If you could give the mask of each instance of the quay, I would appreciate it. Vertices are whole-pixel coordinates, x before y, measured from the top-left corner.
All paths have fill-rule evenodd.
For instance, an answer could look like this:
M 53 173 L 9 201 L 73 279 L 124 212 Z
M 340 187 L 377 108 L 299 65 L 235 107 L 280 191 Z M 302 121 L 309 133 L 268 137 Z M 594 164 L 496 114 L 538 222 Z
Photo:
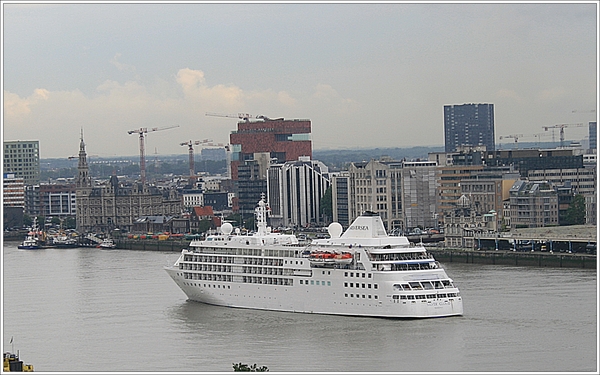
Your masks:
M 596 255 L 590 254 L 564 253 L 535 252 L 520 252 L 508 250 L 481 250 L 428 248 L 428 251 L 433 254 L 436 260 L 442 262 L 474 263 L 479 264 L 509 265 L 516 266 L 553 267 L 575 268 L 596 269 L 597 265 Z
M 431 246 L 426 248 L 439 262 L 451 262 L 524 266 L 549 267 L 579 268 L 594 269 L 597 267 L 596 255 L 575 253 L 522 252 L 507 250 L 483 250 L 461 249 L 439 248 Z M 150 251 L 162 251 L 179 252 L 183 249 L 188 247 L 190 241 L 181 239 L 173 240 L 150 240 L 118 239 L 114 241 L 119 249 Z

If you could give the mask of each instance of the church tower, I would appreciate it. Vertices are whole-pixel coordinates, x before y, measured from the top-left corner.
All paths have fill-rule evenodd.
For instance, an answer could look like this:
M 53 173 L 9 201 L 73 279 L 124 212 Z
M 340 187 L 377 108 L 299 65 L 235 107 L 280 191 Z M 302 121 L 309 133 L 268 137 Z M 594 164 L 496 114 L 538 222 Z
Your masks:
M 83 130 L 81 130 L 81 135 L 78 166 L 78 175 L 76 181 L 76 225 L 79 232 L 88 225 L 90 220 L 89 215 L 89 201 L 92 188 L 91 178 L 89 175 L 89 170 L 83 137 Z
M 89 174 L 89 169 L 87 161 L 87 157 L 85 149 L 85 145 L 83 137 L 83 130 L 81 130 L 81 136 L 79 153 L 78 170 L 78 177 L 76 183 L 77 188 L 91 188 L 91 180 Z

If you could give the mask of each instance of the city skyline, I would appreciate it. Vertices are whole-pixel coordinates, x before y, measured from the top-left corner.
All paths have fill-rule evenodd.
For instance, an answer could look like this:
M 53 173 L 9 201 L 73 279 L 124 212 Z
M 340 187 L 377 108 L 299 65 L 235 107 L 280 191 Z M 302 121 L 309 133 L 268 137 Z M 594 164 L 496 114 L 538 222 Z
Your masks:
M 565 123 L 585 125 L 566 129 L 566 139 L 586 139 L 588 122 L 597 120 L 597 2 L 570 3 L 387 3 L 369 4 L 281 3 L 235 4 L 231 3 L 141 4 L 112 3 L 38 4 L 5 1 L 3 5 L 3 141 L 40 140 L 40 158 L 65 158 L 76 154 L 82 128 L 89 154 L 101 157 L 139 155 L 138 135 L 126 132 L 142 128 L 180 126 L 146 136 L 146 155 L 187 154 L 182 141 L 212 139 L 216 143 L 228 143 L 230 132 L 236 129 L 238 119 L 206 116 L 208 112 L 311 120 L 313 150 L 444 145 L 444 106 L 489 102 L 495 109 L 495 138 L 522 133 L 522 142 L 550 141 L 552 133 L 542 127 Z

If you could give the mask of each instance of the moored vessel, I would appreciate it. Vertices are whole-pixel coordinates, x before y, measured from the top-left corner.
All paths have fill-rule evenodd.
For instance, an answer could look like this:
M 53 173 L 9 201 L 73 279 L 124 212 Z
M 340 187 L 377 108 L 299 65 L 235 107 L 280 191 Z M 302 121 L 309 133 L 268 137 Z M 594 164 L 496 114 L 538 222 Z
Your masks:
M 10 352 L 4 352 L 3 355 L 3 372 L 33 372 L 33 365 L 29 364 L 24 364 L 22 360 L 19 359 L 19 354 L 14 354 Z
M 104 238 L 97 246 L 97 248 L 108 249 L 115 249 L 116 247 L 116 245 L 112 238 Z
M 357 218 L 344 233 L 339 223 L 333 223 L 328 227 L 330 238 L 314 240 L 307 246 L 301 245 L 293 234 L 273 233 L 266 223 L 268 208 L 264 198 L 258 204 L 255 213 L 258 231 L 250 235 L 234 234 L 230 223 L 222 224 L 221 233 L 207 236 L 205 240 L 192 241 L 188 249 L 184 249 L 175 264 L 164 268 L 190 300 L 222 306 L 309 313 L 399 318 L 445 317 L 464 314 L 460 291 L 441 266 L 421 244 L 411 244 L 406 237 L 388 236 L 380 216 L 369 211 Z
M 46 243 L 46 233 L 40 230 L 37 222 L 37 218 L 34 216 L 32 226 L 30 230 L 22 243 L 18 245 L 18 249 L 23 249 L 32 250 L 41 249 L 49 247 Z

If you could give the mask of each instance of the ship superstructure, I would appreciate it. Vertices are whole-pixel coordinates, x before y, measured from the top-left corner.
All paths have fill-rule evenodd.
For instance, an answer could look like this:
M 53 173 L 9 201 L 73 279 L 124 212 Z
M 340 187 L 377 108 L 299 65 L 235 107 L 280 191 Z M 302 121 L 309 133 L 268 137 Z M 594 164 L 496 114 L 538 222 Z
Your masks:
M 164 268 L 190 300 L 223 306 L 308 313 L 365 316 L 409 318 L 443 317 L 463 314 L 462 298 L 458 289 L 441 266 L 423 246 L 410 243 L 406 237 L 388 236 L 379 215 L 369 212 L 360 215 L 344 233 L 339 223 L 333 223 L 328 227 L 330 238 L 315 240 L 309 245 L 302 245 L 293 234 L 273 233 L 267 225 L 268 206 L 262 198 L 255 211 L 258 231 L 250 235 L 242 235 L 228 223 L 222 225 L 220 234 L 209 235 L 203 240 L 192 241 L 188 249 L 184 249 L 175 264 Z

